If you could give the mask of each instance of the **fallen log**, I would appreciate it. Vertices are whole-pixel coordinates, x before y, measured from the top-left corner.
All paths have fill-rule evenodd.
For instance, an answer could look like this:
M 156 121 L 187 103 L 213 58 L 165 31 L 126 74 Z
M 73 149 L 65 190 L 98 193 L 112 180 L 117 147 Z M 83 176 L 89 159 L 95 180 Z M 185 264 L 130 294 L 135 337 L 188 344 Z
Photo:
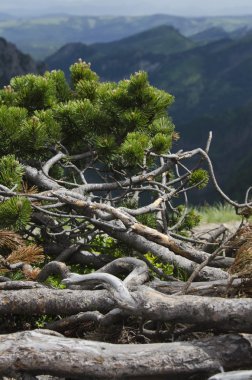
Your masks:
M 39 289 L 29 289 L 2 291 L 0 294 L 0 315 L 21 315 L 25 316 L 38 315 L 71 315 L 76 314 L 81 311 L 94 311 L 107 312 L 115 307 L 115 302 L 106 290 L 98 290 L 90 291 L 63 289 L 37 288 Z
M 115 308 L 119 308 L 124 311 L 129 315 L 141 316 L 145 320 L 167 321 L 181 323 L 193 324 L 198 326 L 198 331 L 209 329 L 215 329 L 221 331 L 252 332 L 252 298 L 232 299 L 227 299 L 219 297 L 201 297 L 190 295 L 169 295 L 163 294 L 145 286 L 138 286 L 135 291 L 131 291 L 122 300 L 123 288 L 119 291 L 111 290 L 74 290 L 66 289 L 58 290 L 45 288 L 3 291 L 0 294 L 0 315 L 22 315 L 26 316 L 47 314 L 48 315 L 73 315 L 80 312 L 95 311 L 106 313 Z M 98 274 L 104 278 L 106 274 Z M 88 275 L 89 280 L 92 275 Z M 106 284 L 108 287 L 113 285 Z M 76 279 L 79 280 L 81 276 Z
M 228 370 L 244 368 L 252 363 L 252 335 L 233 334 L 209 337 L 201 340 L 188 342 L 160 343 L 145 345 L 116 345 L 100 342 L 96 342 L 70 338 L 66 338 L 57 333 L 53 333 L 46 330 L 33 330 L 0 336 L 0 374 L 14 377 L 23 373 L 34 375 L 47 374 L 86 380 L 105 379 L 146 379 L 151 380 L 164 379 L 168 380 L 187 379 L 194 374 L 194 379 L 205 379 L 209 376 L 218 372 L 222 366 Z

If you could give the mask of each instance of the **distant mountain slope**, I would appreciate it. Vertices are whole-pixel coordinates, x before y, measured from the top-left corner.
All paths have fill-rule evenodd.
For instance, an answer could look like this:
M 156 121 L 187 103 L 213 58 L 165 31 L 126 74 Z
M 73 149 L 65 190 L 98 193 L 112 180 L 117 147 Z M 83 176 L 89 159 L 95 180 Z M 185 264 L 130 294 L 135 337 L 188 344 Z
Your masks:
M 37 58 L 42 59 L 51 54 L 67 43 L 80 42 L 87 44 L 99 42 L 108 42 L 121 39 L 152 28 L 162 25 L 167 25 L 172 26 L 179 30 L 184 36 L 190 36 L 208 29 L 215 27 L 222 28 L 229 33 L 234 32 L 243 28 L 252 29 L 252 16 L 234 17 L 213 17 L 187 18 L 161 14 L 156 15 L 132 17 L 120 17 L 106 16 L 102 17 L 82 16 L 53 15 L 28 19 L 21 19 L 0 21 L 0 34 L 8 40 L 15 43 L 21 50 L 30 54 Z
M 21 75 L 29 73 L 38 73 L 42 71 L 46 67 L 42 64 L 37 64 L 29 55 L 21 53 L 13 44 L 9 43 L 4 39 L 0 37 L 0 86 L 7 85 L 13 76 Z
M 132 49 L 139 50 L 144 53 L 165 54 L 165 55 L 187 50 L 188 50 L 196 46 L 190 39 L 185 37 L 177 31 L 174 27 L 167 25 L 163 25 L 156 27 L 127 38 L 124 38 L 122 48 L 123 50 L 128 49 Z M 109 44 L 111 49 L 116 48 L 121 48 L 117 41 Z M 103 45 L 99 44 L 101 45 L 96 45 L 96 49 L 103 50 L 103 46 L 104 47 L 109 45 Z M 165 47 L 166 51 L 163 51 Z
M 192 149 L 201 145 L 206 140 L 210 129 L 213 133 L 213 138 L 210 150 L 210 155 L 213 159 L 217 180 L 222 189 L 229 195 L 240 202 L 244 202 L 246 191 L 252 184 L 252 102 L 247 103 L 249 104 L 239 108 L 223 112 L 221 114 L 210 116 L 203 116 L 188 123 L 178 126 L 181 137 L 180 146 L 186 149 Z M 205 198 L 209 202 L 218 200 L 216 191 L 213 191 L 213 186 L 210 186 L 205 193 L 197 192 L 197 202 L 204 202 Z
M 183 36 L 172 27 L 164 25 L 155 28 L 121 40 L 113 42 L 100 44 L 87 45 L 80 43 L 67 44 L 54 54 L 45 60 L 50 69 L 59 68 L 68 73 L 69 66 L 79 58 L 83 58 L 88 61 L 92 62 L 94 68 L 104 79 L 115 80 L 119 80 L 123 77 L 129 75 L 133 72 L 140 69 L 150 72 L 156 69 L 167 56 L 174 53 L 182 52 L 195 47 L 195 43 Z
M 174 113 L 179 115 L 179 120 L 190 119 L 204 113 L 211 114 L 223 111 L 223 109 L 242 106 L 252 99 L 251 83 L 252 75 L 252 33 L 236 41 L 222 40 L 209 45 L 166 57 L 159 65 L 158 70 L 150 73 L 150 79 L 157 85 L 172 92 L 176 96 L 177 100 L 174 109 Z M 185 111 L 181 113 L 181 108 Z
M 213 27 L 209 29 L 207 29 L 205 30 L 195 34 L 190 37 L 194 42 L 201 43 L 207 43 L 224 39 L 226 39 L 230 38 L 230 34 L 227 32 L 221 27 Z

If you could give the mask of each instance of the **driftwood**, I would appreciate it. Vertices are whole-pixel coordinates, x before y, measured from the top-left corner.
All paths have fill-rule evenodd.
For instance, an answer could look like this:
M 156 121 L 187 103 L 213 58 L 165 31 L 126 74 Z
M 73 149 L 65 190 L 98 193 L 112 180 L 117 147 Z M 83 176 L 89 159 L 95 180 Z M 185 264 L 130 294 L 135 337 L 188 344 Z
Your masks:
M 98 311 L 102 313 L 106 313 L 116 307 L 122 308 L 126 312 L 131 315 L 141 316 L 144 319 L 150 320 L 193 324 L 205 329 L 214 329 L 223 331 L 252 332 L 252 300 L 247 298 L 241 299 L 227 299 L 219 297 L 201 297 L 189 295 L 184 296 L 170 295 L 163 294 L 147 287 L 141 287 L 138 289 L 125 295 L 123 291 L 116 294 L 112 291 L 98 290 L 59 290 L 43 288 L 35 289 L 7 291 L 2 291 L 0 295 L 0 315 L 6 315 L 10 314 L 21 315 L 72 315 L 80 312 L 93 311 Z
M 202 296 L 222 296 L 226 295 L 233 296 L 237 295 L 245 282 L 238 278 L 233 280 L 231 286 L 228 280 L 211 281 L 205 282 L 207 281 L 201 282 L 194 282 L 191 286 L 187 292 L 187 294 Z M 148 286 L 160 292 L 167 294 L 174 294 L 179 293 L 184 289 L 185 283 L 181 281 L 166 281 L 154 280 L 156 281 L 149 282 Z M 247 282 L 251 284 L 251 280 Z
M 207 338 L 200 340 L 188 342 L 160 343 L 145 345 L 119 345 L 66 338 L 57 333 L 52 333 L 46 330 L 36 330 L 31 332 L 24 332 L 0 336 L 0 375 L 16 376 L 23 373 L 28 373 L 34 375 L 45 374 L 54 375 L 76 379 L 140 379 L 164 379 L 168 380 L 187 379 L 196 374 L 194 378 L 203 379 L 209 374 L 218 373 L 221 366 L 229 370 L 250 365 L 252 360 L 252 335 L 232 334 Z

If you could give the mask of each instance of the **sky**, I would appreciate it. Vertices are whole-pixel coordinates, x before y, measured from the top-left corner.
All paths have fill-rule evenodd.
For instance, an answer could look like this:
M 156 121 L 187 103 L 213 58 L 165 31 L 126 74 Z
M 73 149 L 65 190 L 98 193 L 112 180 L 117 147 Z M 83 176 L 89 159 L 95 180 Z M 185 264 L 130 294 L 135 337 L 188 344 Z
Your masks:
M 205 16 L 228 15 L 241 15 L 252 14 L 252 0 L 164 0 L 0 0 L 0 12 L 5 12 L 17 16 L 50 14 L 51 13 L 63 13 L 89 15 L 139 15 L 161 13 L 183 16 Z

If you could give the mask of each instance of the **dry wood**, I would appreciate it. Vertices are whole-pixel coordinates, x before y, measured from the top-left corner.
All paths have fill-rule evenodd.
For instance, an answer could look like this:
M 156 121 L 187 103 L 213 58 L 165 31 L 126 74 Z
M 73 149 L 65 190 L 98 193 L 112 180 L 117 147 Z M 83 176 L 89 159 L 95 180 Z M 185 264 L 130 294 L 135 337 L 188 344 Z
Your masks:
M 131 231 L 125 232 L 120 232 L 109 228 L 103 227 L 103 230 L 109 234 L 113 237 L 125 243 L 129 246 L 138 251 L 144 254 L 148 252 L 152 253 L 155 256 L 162 262 L 172 264 L 176 267 L 183 269 L 186 273 L 190 274 L 194 271 L 197 266 L 196 263 L 171 251 L 170 249 L 152 241 L 150 241 L 144 237 L 137 234 Z M 228 274 L 223 270 L 219 268 L 215 268 L 206 266 L 199 274 L 197 280 L 206 281 L 211 281 L 224 279 L 228 279 Z
M 187 294 L 202 296 L 218 296 L 222 297 L 228 295 L 232 297 L 238 294 L 242 286 L 251 281 L 251 280 L 244 281 L 244 280 L 237 278 L 230 285 L 229 280 L 227 280 L 196 282 L 192 283 L 191 287 L 188 289 Z M 182 281 L 164 281 L 156 280 L 148 283 L 147 285 L 152 288 L 162 293 L 171 294 L 180 293 L 183 289 L 186 284 Z
M 161 343 L 146 345 L 118 345 L 67 338 L 57 333 L 53 334 L 47 330 L 35 330 L 0 336 L 0 375 L 16 376 L 23 372 L 29 373 L 33 375 L 40 374 L 54 375 L 88 380 L 101 379 L 147 379 L 151 380 L 162 379 L 170 380 L 187 379 L 192 375 L 198 375 L 201 380 L 219 371 L 220 367 L 230 369 L 244 368 L 252 363 L 252 335 L 245 335 L 231 334 L 217 337 L 213 336 L 202 340 L 187 342 Z
M 199 332 L 206 329 L 213 329 L 221 331 L 252 332 L 252 299 L 228 299 L 217 297 L 201 297 L 189 295 L 184 296 L 170 295 L 166 295 L 144 286 L 140 286 L 134 291 L 127 294 L 121 298 L 124 290 L 115 291 L 113 283 L 112 291 L 98 290 L 69 290 L 71 289 L 59 290 L 42 288 L 36 289 L 28 289 L 13 291 L 2 291 L 0 295 L 0 315 L 8 315 L 13 314 L 30 316 L 31 315 L 73 315 L 80 312 L 93 311 L 98 311 L 105 313 L 117 307 L 125 311 L 130 315 L 140 316 L 145 319 L 150 320 L 177 322 L 198 325 Z M 105 277 L 105 274 L 100 273 L 95 276 Z M 93 275 L 87 275 L 89 279 Z M 112 279 L 113 275 L 107 275 Z

